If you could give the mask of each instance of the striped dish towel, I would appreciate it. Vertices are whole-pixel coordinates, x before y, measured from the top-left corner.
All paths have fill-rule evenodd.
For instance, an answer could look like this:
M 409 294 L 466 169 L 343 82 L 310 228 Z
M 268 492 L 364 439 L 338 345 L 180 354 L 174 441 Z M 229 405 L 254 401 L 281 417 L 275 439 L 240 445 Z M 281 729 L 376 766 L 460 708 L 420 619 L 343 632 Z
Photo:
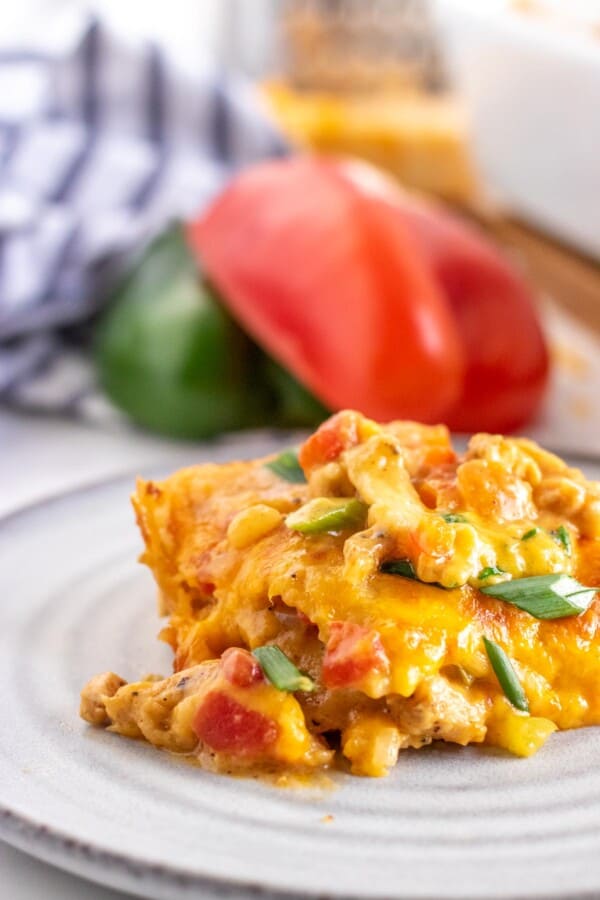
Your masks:
M 0 50 L 0 402 L 27 408 L 96 417 L 105 415 L 111 408 L 99 397 L 85 352 L 90 320 L 101 306 L 115 279 L 130 263 L 132 255 L 171 220 L 197 212 L 215 195 L 235 170 L 258 159 L 287 152 L 285 142 L 265 115 L 250 86 L 205 67 L 192 77 L 153 44 L 131 46 L 114 36 L 98 19 L 90 19 L 67 49 Z

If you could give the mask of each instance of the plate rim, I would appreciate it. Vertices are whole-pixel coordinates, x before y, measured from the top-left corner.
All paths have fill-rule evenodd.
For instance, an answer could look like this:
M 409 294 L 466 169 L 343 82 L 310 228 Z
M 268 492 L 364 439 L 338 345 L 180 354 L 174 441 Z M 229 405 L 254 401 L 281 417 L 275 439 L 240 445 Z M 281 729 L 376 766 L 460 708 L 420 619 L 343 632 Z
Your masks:
M 142 879 L 159 879 L 170 892 L 164 896 L 187 896 L 190 888 L 210 890 L 224 897 L 284 898 L 288 900 L 300 900 L 309 896 L 306 891 L 297 891 L 287 888 L 262 885 L 250 879 L 236 879 L 192 872 L 181 867 L 149 862 L 126 853 L 119 853 L 82 839 L 71 833 L 39 820 L 0 800 L 0 839 L 27 854 L 83 878 L 132 893 L 141 886 Z M 105 476 L 37 497 L 0 515 L 0 532 L 19 520 L 46 508 L 115 486 L 128 483 L 139 475 L 140 470 L 153 468 L 153 463 L 125 468 L 113 475 Z M 264 429 L 261 434 L 271 438 L 274 444 L 291 436 L 295 432 Z M 117 879 L 103 879 L 95 867 L 108 864 L 119 872 Z M 214 442 L 202 444 L 203 449 L 237 443 L 231 440 L 233 434 Z M 168 458 L 155 461 L 155 466 L 161 472 L 171 471 Z M 319 900 L 340 900 L 333 895 L 318 892 Z M 236 432 L 235 438 L 258 434 L 254 431 L 247 434 Z M 437 900 L 433 897 L 422 900 Z
M 145 861 L 132 855 L 109 850 L 31 817 L 0 802 L 0 839 L 27 854 L 83 878 L 91 880 L 102 885 L 133 892 L 134 888 L 149 887 L 141 883 L 146 879 L 157 879 L 167 888 L 171 897 L 180 896 L 190 888 L 209 889 L 225 897 L 249 896 L 270 899 L 280 897 L 292 900 L 318 896 L 320 900 L 340 900 L 333 895 L 321 892 L 309 894 L 285 888 L 270 888 L 252 880 L 227 878 L 209 874 L 201 875 L 179 867 Z M 102 867 L 102 872 L 106 872 L 106 865 L 111 866 L 118 876 L 109 880 L 101 877 L 96 867 Z M 422 900 L 436 900 L 433 896 Z
M 0 799 L 0 839 L 30 856 L 84 879 L 138 896 L 141 889 L 145 891 L 144 896 L 160 898 L 190 897 L 190 889 L 211 890 L 214 895 L 226 898 L 250 897 L 291 900 L 310 898 L 321 900 L 340 900 L 340 895 L 310 889 L 297 890 L 283 886 L 270 886 L 251 879 L 197 873 L 180 866 L 150 862 L 125 852 L 119 853 L 39 820 Z M 33 499 L 0 516 L 0 533 L 17 521 L 50 506 L 68 501 L 82 495 L 93 494 L 122 483 L 127 484 L 140 470 L 153 467 L 153 463 L 130 467 L 112 475 L 95 479 Z M 593 900 L 600 895 L 597 887 L 575 893 L 558 888 L 557 892 L 502 894 L 504 900 Z M 567 463 L 571 461 L 600 466 L 600 457 L 568 453 L 563 457 Z M 166 472 L 170 471 L 168 458 L 156 461 L 156 468 Z M 290 433 L 265 430 L 275 441 Z M 420 900 L 440 900 L 435 894 L 419 895 Z M 369 896 L 362 893 L 352 893 L 345 896 L 361 899 Z M 446 895 L 447 900 L 459 900 L 463 894 Z M 380 900 L 394 900 L 394 895 L 381 895 Z M 107 865 L 115 877 L 106 877 Z M 149 888 L 160 892 L 147 893 Z

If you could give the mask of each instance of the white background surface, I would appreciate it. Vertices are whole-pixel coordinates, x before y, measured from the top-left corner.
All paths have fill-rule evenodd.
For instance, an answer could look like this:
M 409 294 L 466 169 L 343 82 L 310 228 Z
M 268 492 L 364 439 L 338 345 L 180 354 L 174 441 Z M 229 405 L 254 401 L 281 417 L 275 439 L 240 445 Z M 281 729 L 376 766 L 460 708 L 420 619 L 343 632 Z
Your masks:
M 2 874 L 2 893 L 13 900 L 31 900 L 42 897 L 46 900 L 81 900 L 82 896 L 89 900 L 122 900 L 126 895 L 82 880 L 53 868 L 26 855 L 0 842 L 0 870 Z
M 434 0 L 450 70 L 463 99 L 470 124 L 473 154 L 483 180 L 502 204 L 585 253 L 600 260 L 600 207 L 597 201 L 600 190 L 600 117 L 589 112 L 600 108 L 600 56 L 596 31 L 600 18 L 600 5 L 594 0 L 576 4 L 571 0 L 538 3 L 543 8 L 561 10 L 560 15 L 523 15 L 510 8 L 509 0 Z

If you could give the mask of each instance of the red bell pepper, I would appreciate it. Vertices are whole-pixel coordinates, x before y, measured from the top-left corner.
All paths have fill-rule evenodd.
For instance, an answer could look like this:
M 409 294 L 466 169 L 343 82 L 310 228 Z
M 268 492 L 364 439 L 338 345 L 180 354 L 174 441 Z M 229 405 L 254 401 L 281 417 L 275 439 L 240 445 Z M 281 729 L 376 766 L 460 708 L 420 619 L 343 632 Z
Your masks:
M 209 279 L 215 284 L 234 318 L 280 363 L 288 369 L 330 409 L 354 407 L 376 419 L 413 418 L 426 422 L 443 421 L 458 429 L 509 430 L 525 422 L 538 406 L 547 380 L 548 357 L 529 288 L 487 240 L 449 214 L 407 196 L 372 166 L 305 156 L 261 164 L 239 175 L 202 218 L 188 226 L 188 239 Z
M 458 401 L 445 415 L 444 421 L 457 431 L 510 431 L 527 422 L 540 405 L 548 380 L 549 356 L 537 314 L 534 294 L 524 278 L 496 247 L 472 226 L 439 206 L 403 191 L 386 177 L 378 176 L 376 185 L 373 167 L 354 163 L 344 165 L 345 173 L 364 188 L 387 198 L 401 220 L 417 241 L 438 284 L 443 290 L 459 328 L 467 362 L 462 391 Z

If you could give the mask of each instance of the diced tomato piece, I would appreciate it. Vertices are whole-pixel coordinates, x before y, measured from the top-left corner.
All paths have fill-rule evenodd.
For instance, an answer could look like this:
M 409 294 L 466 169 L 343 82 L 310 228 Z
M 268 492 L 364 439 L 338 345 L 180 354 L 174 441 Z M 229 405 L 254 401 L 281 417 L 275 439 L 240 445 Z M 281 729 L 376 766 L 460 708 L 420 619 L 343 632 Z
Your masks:
M 247 687 L 265 680 L 259 663 L 249 652 L 241 648 L 231 647 L 226 650 L 221 657 L 222 663 L 222 672 L 227 681 L 231 684 L 238 687 Z
M 359 443 L 358 422 L 358 417 L 356 413 L 345 410 L 329 418 L 304 442 L 299 451 L 299 462 L 307 476 L 311 471 L 320 466 L 337 459 L 343 451 Z
M 368 675 L 374 672 L 383 674 L 389 671 L 389 661 L 378 633 L 358 624 L 347 622 L 333 622 L 330 627 L 330 633 L 323 662 L 322 671 L 323 682 L 328 688 L 358 687 Z
M 215 586 L 214 582 L 199 582 L 198 589 L 202 595 L 207 596 L 211 596 L 214 594 Z
M 277 739 L 279 732 L 278 723 L 257 711 L 249 709 L 222 691 L 212 691 L 206 695 L 195 715 L 192 727 L 199 740 L 218 752 L 230 753 L 242 756 L 258 756 L 271 748 Z
M 381 422 L 400 417 L 439 422 L 461 393 L 464 356 L 459 333 L 444 295 L 392 201 L 357 184 L 337 162 L 296 153 L 285 160 L 269 161 L 247 169 L 234 179 L 206 213 L 187 227 L 187 236 L 205 274 L 236 321 L 267 352 L 330 409 L 357 408 Z M 377 170 L 370 169 L 369 180 L 378 179 Z

